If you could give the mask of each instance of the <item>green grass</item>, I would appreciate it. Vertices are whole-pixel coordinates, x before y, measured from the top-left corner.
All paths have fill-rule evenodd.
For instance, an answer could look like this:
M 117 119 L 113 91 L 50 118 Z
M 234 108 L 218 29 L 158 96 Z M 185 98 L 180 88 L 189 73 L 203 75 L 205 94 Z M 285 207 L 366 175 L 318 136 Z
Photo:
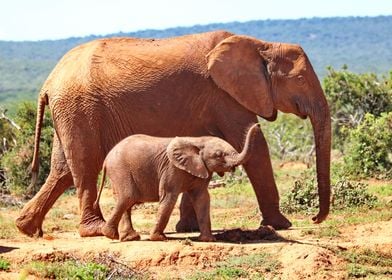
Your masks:
M 388 277 L 392 277 L 392 252 L 386 253 L 371 249 L 352 249 L 339 254 L 347 261 L 347 270 L 349 278 L 375 278 L 379 279 L 384 276 L 390 278 Z
M 371 210 L 366 207 L 360 207 L 348 208 L 340 210 L 336 210 L 331 212 L 327 220 L 318 226 L 313 224 L 311 220 L 312 215 L 296 214 L 288 216 L 293 222 L 293 227 L 313 227 L 309 229 L 304 229 L 301 231 L 303 235 L 314 235 L 320 237 L 335 237 L 340 235 L 340 228 L 351 225 L 355 225 L 373 223 L 383 221 L 389 221 L 392 217 L 392 207 L 385 204 L 380 204 Z
M 0 214 L 0 226 L 1 224 L 0 231 L 0 239 L 8 239 L 13 237 L 16 236 L 17 232 L 16 226 L 14 221 L 4 217 Z
M 10 262 L 2 257 L 0 257 L 0 270 L 5 271 L 9 270 L 11 264 L 10 263 Z
M 103 265 L 94 263 L 82 263 L 75 261 L 66 261 L 64 262 L 55 262 L 51 263 L 41 262 L 33 262 L 28 265 L 24 269 L 28 274 L 37 276 L 41 278 L 60 279 L 84 279 L 88 280 L 101 279 L 106 279 L 109 271 L 109 268 Z
M 386 184 L 378 185 L 374 185 L 369 188 L 369 192 L 372 193 L 381 197 L 392 196 L 392 183 L 388 183 Z
M 259 254 L 255 254 L 232 257 L 225 261 L 217 263 L 215 268 L 213 270 L 205 272 L 198 272 L 188 278 L 190 279 L 264 279 L 264 276 L 274 276 L 278 275 L 278 271 L 281 265 L 279 261 L 274 258 L 273 255 L 266 253 L 261 253 Z

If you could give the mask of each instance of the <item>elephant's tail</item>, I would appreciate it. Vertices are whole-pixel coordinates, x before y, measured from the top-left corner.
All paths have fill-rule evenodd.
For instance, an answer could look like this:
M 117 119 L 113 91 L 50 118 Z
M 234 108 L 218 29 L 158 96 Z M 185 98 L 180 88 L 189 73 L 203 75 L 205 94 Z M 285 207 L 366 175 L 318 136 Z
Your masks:
M 27 194 L 32 194 L 37 182 L 38 177 L 39 165 L 39 148 L 41 133 L 43 122 L 45 107 L 48 103 L 48 97 L 46 92 L 44 93 L 39 95 L 38 103 L 37 108 L 37 112 L 35 132 L 34 149 L 33 160 L 31 166 L 31 182 L 28 188 Z
M 99 209 L 99 202 L 102 191 L 105 183 L 106 175 L 106 166 L 104 162 L 102 170 L 102 175 L 100 188 L 95 202 L 94 203 L 94 209 Z

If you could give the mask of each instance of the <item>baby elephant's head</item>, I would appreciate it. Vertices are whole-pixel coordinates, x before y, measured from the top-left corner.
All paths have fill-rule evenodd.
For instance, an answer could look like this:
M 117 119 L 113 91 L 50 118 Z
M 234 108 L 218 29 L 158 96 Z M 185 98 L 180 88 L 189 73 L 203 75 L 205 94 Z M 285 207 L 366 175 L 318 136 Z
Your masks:
M 175 137 L 170 143 L 167 148 L 167 153 L 170 161 L 177 167 L 195 176 L 206 179 L 214 172 L 218 173 L 221 177 L 226 172 L 233 171 L 237 165 L 238 166 L 246 162 L 250 156 L 252 151 L 253 138 L 259 128 L 258 124 L 254 124 L 248 131 L 242 152 L 238 153 L 229 143 L 219 138 L 210 136 L 198 137 Z

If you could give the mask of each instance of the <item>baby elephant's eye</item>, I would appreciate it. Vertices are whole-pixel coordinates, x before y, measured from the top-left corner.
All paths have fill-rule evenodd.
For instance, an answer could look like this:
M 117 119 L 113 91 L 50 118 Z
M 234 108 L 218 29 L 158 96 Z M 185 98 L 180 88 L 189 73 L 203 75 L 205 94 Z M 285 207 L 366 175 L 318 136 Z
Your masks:
M 222 155 L 222 151 L 216 151 L 214 155 L 215 155 L 216 158 L 218 158 L 222 157 L 223 153 Z

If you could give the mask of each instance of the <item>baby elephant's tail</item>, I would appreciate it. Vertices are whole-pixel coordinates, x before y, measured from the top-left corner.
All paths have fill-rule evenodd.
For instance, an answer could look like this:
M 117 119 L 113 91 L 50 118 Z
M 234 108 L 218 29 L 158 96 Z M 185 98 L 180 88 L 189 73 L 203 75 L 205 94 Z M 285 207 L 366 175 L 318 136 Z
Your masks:
M 106 173 L 106 166 L 104 162 L 102 170 L 102 174 L 101 183 L 99 191 L 97 195 L 96 201 L 94 203 L 94 209 L 99 209 L 99 202 L 102 191 L 105 183 Z

